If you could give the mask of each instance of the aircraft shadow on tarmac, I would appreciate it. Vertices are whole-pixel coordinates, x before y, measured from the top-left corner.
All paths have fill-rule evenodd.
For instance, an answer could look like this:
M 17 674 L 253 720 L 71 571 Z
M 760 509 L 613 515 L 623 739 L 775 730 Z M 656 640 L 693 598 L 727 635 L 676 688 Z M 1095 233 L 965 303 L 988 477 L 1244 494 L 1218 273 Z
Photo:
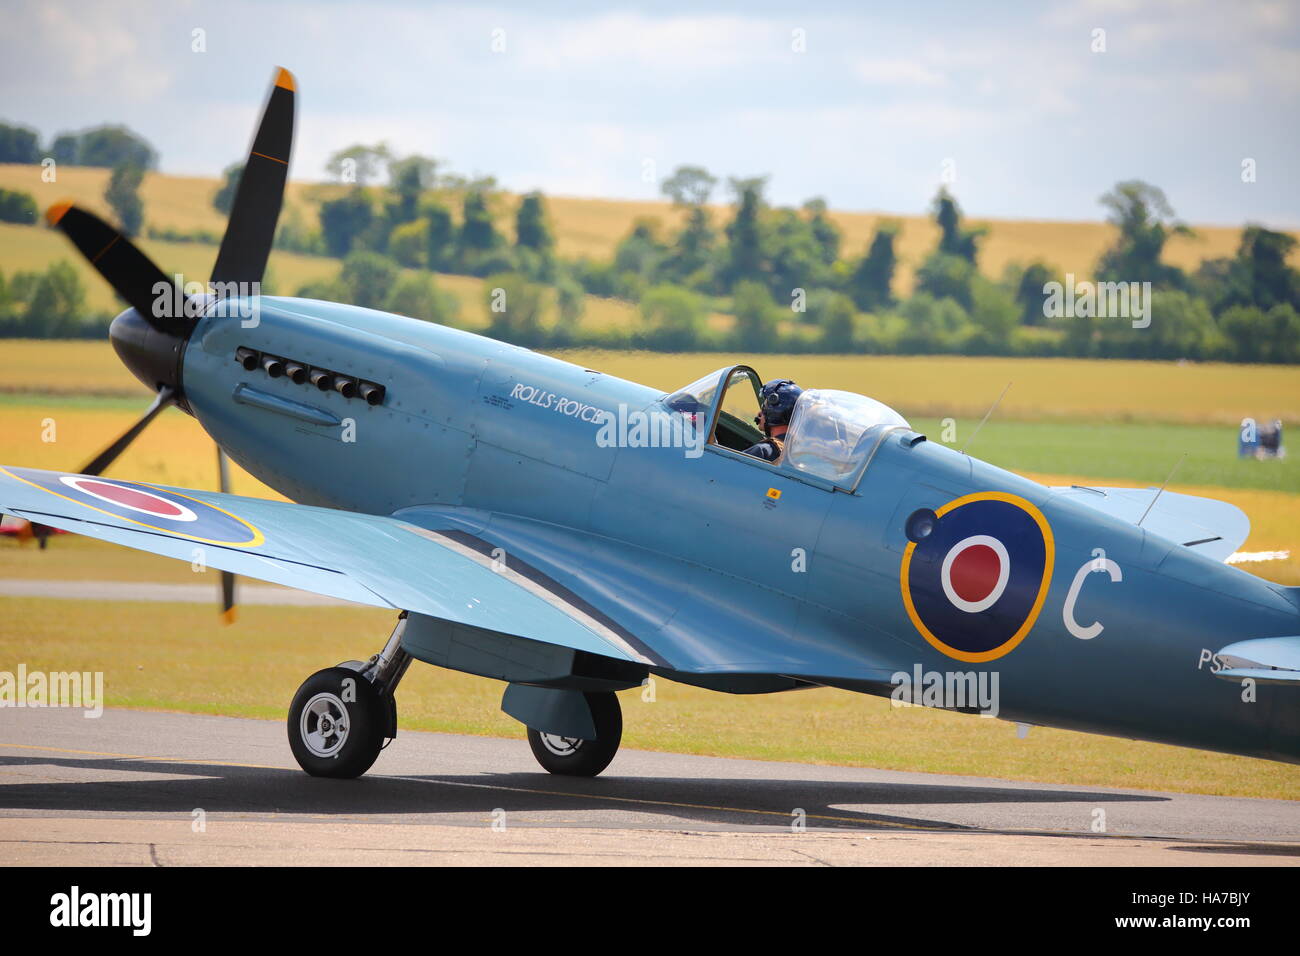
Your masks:
M 546 773 L 371 775 L 353 781 L 311 778 L 299 771 L 140 759 L 100 759 L 0 756 L 0 809 L 67 812 L 162 813 L 191 814 L 193 810 L 242 814 L 384 816 L 377 822 L 470 823 L 456 814 L 474 814 L 477 826 L 498 807 L 514 813 L 567 811 L 577 813 L 601 812 L 597 819 L 564 818 L 563 825 L 632 826 L 634 814 L 668 815 L 701 827 L 788 828 L 795 807 L 806 811 L 809 827 L 849 829 L 898 826 L 957 830 L 970 829 L 941 819 L 871 812 L 870 805 L 923 807 L 962 804 L 1079 804 L 1081 820 L 1099 803 L 1168 802 L 1168 796 L 985 786 L 731 778 L 600 777 L 595 779 L 552 776 Z M 10 782 L 25 769 L 43 766 L 86 777 L 47 782 Z M 627 813 L 626 825 L 609 812 Z

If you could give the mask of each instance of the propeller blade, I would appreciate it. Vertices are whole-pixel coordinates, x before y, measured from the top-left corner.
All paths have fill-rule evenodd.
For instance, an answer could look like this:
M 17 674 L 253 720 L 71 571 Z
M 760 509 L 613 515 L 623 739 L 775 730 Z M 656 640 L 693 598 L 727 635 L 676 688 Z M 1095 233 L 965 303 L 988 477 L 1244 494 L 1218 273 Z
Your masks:
M 221 613 L 224 624 L 234 624 L 237 618 L 236 601 L 236 579 L 233 573 L 226 571 L 221 571 Z
M 212 282 L 261 282 L 271 250 L 283 197 L 292 145 L 296 86 L 293 76 L 286 69 L 280 69 L 266 104 L 263 115 L 238 184 L 227 227 L 213 271 Z
M 45 214 L 49 224 L 60 229 L 121 297 L 136 310 L 145 321 L 159 331 L 184 337 L 192 326 L 183 309 L 180 316 L 169 315 L 175 310 L 172 304 L 185 301 L 173 278 L 167 276 L 137 247 L 123 234 L 95 215 L 65 201 L 51 206 Z M 155 308 L 162 296 L 159 283 L 166 287 L 165 309 Z
M 106 468 L 113 463 L 152 421 L 168 406 L 172 403 L 175 393 L 170 387 L 163 386 L 152 403 L 141 418 L 117 439 L 81 469 L 82 474 L 100 476 Z
M 233 624 L 236 619 L 236 579 L 233 573 L 222 570 L 220 582 L 220 606 L 222 618 L 226 624 Z M 222 493 L 229 493 L 228 459 L 219 445 L 217 449 L 219 489 Z

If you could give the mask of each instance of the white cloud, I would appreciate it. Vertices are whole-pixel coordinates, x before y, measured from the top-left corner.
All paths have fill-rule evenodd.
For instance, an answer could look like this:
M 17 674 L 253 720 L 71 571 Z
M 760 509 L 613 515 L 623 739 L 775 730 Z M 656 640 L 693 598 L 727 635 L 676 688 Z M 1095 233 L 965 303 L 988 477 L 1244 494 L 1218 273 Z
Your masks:
M 935 88 L 943 86 L 947 80 L 945 73 L 913 59 L 896 58 L 886 59 L 860 58 L 853 66 L 853 71 L 857 78 L 866 84 L 878 86 Z
M 663 69 L 715 72 L 770 60 L 789 52 L 790 35 L 769 22 L 734 16 L 683 16 L 651 17 L 636 13 L 618 13 L 583 19 L 525 21 L 507 30 L 507 43 L 513 41 L 525 67 L 567 71 L 585 67 Z

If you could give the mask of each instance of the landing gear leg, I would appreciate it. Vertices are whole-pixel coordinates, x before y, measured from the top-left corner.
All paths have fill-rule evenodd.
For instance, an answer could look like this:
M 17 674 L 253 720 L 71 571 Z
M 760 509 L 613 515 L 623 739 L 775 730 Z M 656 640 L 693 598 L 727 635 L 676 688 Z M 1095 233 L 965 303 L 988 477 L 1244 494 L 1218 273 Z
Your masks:
M 403 612 L 385 647 L 367 663 L 351 662 L 317 672 L 307 679 L 297 691 L 289 711 L 287 727 L 291 750 L 303 770 L 316 777 L 355 778 L 365 773 L 373 764 L 386 741 L 397 735 L 397 718 L 394 692 L 412 659 L 400 646 L 408 615 Z

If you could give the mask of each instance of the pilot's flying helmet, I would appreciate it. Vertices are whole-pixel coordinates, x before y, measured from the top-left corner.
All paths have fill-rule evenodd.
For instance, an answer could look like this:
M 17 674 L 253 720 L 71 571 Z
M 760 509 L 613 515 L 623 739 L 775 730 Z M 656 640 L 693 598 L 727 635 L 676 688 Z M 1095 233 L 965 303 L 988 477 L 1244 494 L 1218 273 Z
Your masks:
M 760 394 L 760 404 L 768 426 L 788 425 L 795 405 L 802 391 L 792 380 L 772 380 L 761 387 Z

